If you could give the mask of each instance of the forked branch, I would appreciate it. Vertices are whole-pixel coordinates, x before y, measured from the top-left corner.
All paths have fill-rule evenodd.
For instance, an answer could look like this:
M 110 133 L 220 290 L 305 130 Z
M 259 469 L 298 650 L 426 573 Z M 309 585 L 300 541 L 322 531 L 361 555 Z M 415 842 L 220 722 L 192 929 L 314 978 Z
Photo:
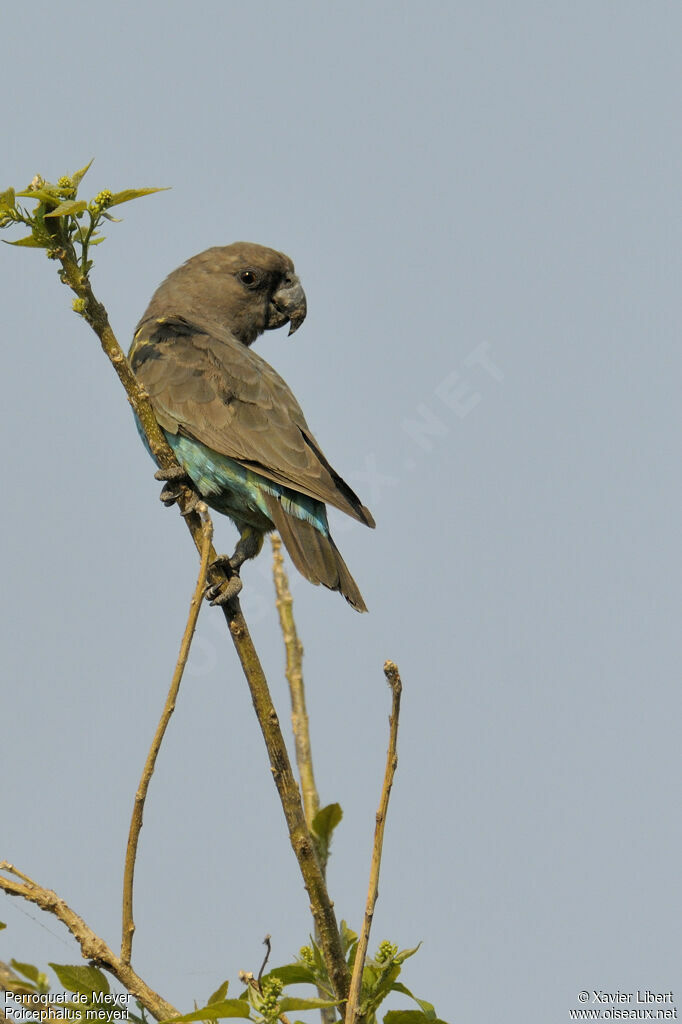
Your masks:
M 57 917 L 66 927 L 80 945 L 82 956 L 110 973 L 158 1020 L 179 1016 L 179 1011 L 150 988 L 133 970 L 131 966 L 118 957 L 56 893 L 41 886 L 4 860 L 0 865 L 0 871 L 15 875 L 20 881 L 0 875 L 0 888 L 10 895 L 21 897 Z

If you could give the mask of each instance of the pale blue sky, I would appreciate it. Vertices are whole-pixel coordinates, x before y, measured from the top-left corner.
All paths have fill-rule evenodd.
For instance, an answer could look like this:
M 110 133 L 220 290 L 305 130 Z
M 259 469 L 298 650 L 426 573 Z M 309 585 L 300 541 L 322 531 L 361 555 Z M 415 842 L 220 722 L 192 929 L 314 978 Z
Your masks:
M 383 768 L 389 701 L 380 666 L 396 659 L 405 681 L 399 767 L 389 817 L 373 942 L 423 943 L 404 980 L 448 1021 L 565 1022 L 582 989 L 679 991 L 682 901 L 679 470 L 680 406 L 680 6 L 672 3 L 265 3 L 37 3 L 14 23 L 3 50 L 3 187 L 70 172 L 95 157 L 84 191 L 169 184 L 173 190 L 129 206 L 96 255 L 95 286 L 125 344 L 157 283 L 177 264 L 208 246 L 247 238 L 291 255 L 308 295 L 309 317 L 292 340 L 273 332 L 257 348 L 289 382 L 329 458 L 376 515 L 376 532 L 333 518 L 337 540 L 371 610 L 358 616 L 337 596 L 293 578 L 321 798 L 345 808 L 329 871 L 337 912 L 357 927 L 363 911 L 374 817 Z M 172 672 L 197 563 L 179 516 L 160 507 L 152 470 L 118 383 L 50 264 L 38 253 L 3 248 L 4 437 L 2 710 L 3 804 L 0 854 L 62 895 L 113 946 L 118 942 L 123 854 L 135 786 Z M 221 614 L 207 608 L 148 800 L 138 862 L 134 963 L 149 984 L 186 1010 L 240 969 L 258 970 L 265 933 L 273 935 L 273 962 L 287 961 L 308 937 L 307 907 L 250 702 Z M 0 901 L 0 959 L 78 962 L 78 950 L 58 923 L 11 900 Z M 282 657 L 266 554 L 244 571 L 244 604 L 284 722 L 288 719 Z M 225 520 L 216 523 L 218 548 L 231 551 L 235 529 Z

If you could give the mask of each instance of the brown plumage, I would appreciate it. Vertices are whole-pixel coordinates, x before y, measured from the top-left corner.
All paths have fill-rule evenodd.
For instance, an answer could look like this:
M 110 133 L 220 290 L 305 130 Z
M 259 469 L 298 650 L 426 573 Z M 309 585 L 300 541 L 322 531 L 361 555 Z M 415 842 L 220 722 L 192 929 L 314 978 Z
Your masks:
M 361 594 L 329 534 L 324 504 L 331 504 L 366 525 L 375 526 L 371 514 L 325 458 L 288 386 L 270 365 L 249 348 L 261 332 L 290 322 L 292 333 L 305 318 L 306 299 L 290 259 L 283 254 L 251 243 L 239 243 L 206 251 L 173 272 L 157 290 L 137 329 L 130 354 L 133 368 L 146 387 L 159 422 L 182 465 L 208 503 L 233 518 L 243 536 L 235 554 L 235 568 L 261 547 L 244 539 L 276 528 L 297 568 L 309 580 L 340 591 L 357 610 L 366 610 Z

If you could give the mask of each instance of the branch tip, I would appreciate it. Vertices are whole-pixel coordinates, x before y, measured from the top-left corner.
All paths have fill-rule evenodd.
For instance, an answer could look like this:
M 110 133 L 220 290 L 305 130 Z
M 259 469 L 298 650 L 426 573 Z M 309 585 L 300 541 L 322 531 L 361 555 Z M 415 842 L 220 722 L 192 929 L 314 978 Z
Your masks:
M 262 942 L 266 947 L 266 952 L 257 977 L 258 985 L 260 986 L 263 973 L 271 953 L 271 935 L 267 934 Z
M 363 969 L 365 964 L 372 922 L 379 891 L 379 878 L 385 825 L 391 789 L 398 761 L 397 754 L 397 743 L 400 703 L 402 685 L 397 665 L 391 661 L 385 661 L 384 672 L 392 692 L 392 704 L 389 722 L 389 738 L 383 784 L 379 804 L 377 811 L 368 890 L 363 926 L 359 937 L 344 1019 L 345 1024 L 354 1024 L 359 1019 Z

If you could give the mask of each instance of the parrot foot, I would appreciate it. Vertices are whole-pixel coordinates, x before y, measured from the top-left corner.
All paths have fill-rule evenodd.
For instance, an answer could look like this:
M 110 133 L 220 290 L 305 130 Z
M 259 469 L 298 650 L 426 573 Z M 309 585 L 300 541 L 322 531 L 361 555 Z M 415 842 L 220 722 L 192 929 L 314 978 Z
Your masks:
M 242 588 L 242 582 L 239 576 L 239 570 L 245 561 L 256 556 L 262 548 L 264 535 L 259 531 L 246 525 L 241 532 L 240 538 L 232 555 L 218 555 L 209 568 L 224 571 L 227 576 L 227 581 L 207 587 L 205 594 L 212 605 L 225 605 L 239 594 Z
M 199 505 L 203 505 L 205 511 L 207 511 L 202 499 L 193 489 L 187 501 L 185 509 L 181 511 L 181 515 L 186 518 L 191 514 L 198 511 Z
M 163 504 L 167 507 L 174 505 L 182 495 L 183 487 L 191 489 L 193 494 L 186 509 L 181 513 L 184 517 L 195 511 L 198 503 L 201 500 L 194 490 L 193 482 L 182 466 L 174 466 L 167 469 L 161 469 L 154 473 L 155 480 L 166 482 L 159 496 Z
M 223 606 L 238 596 L 242 589 L 243 584 L 238 574 L 238 568 L 233 565 L 230 556 L 220 555 L 211 563 L 210 570 L 217 569 L 225 571 L 227 575 L 227 580 L 207 587 L 204 594 L 205 598 L 209 601 L 212 606 Z

